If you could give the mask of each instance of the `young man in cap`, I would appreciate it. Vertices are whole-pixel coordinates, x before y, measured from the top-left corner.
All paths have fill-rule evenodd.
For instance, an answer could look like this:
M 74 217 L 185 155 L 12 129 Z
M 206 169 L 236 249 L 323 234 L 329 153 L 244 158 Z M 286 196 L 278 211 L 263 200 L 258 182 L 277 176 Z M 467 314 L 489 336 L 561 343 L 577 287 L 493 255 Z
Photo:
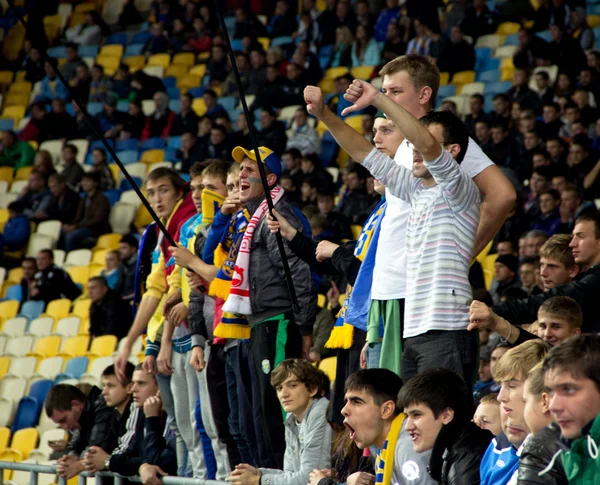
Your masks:
M 499 255 L 494 264 L 495 273 L 494 282 L 491 290 L 494 303 L 500 303 L 502 294 L 507 288 L 517 287 L 520 288 L 521 284 L 517 275 L 519 262 L 518 257 L 511 254 Z
M 255 413 L 261 413 L 264 433 L 258 439 L 260 461 L 259 466 L 282 469 L 285 444 L 283 420 L 277 395 L 270 383 L 270 372 L 285 358 L 302 357 L 307 358 L 313 343 L 312 328 L 316 311 L 316 293 L 313 285 L 309 266 L 298 258 L 289 248 L 288 243 L 283 241 L 297 300 L 298 307 L 294 308 L 284 275 L 282 261 L 275 234 L 270 233 L 266 218 L 268 210 L 255 152 L 237 146 L 232 153 L 233 159 L 240 164 L 240 185 L 239 200 L 251 216 L 236 260 L 230 293 L 223 308 L 227 313 L 245 314 L 252 329 L 249 348 L 250 355 L 241 356 L 240 360 L 253 369 L 259 385 L 252 391 L 259 393 L 255 403 L 260 403 L 260 409 L 251 409 Z M 283 189 L 277 185 L 282 170 L 280 158 L 269 148 L 259 146 L 260 158 L 264 167 L 274 206 L 297 230 L 303 231 L 303 226 L 290 203 L 286 199 Z

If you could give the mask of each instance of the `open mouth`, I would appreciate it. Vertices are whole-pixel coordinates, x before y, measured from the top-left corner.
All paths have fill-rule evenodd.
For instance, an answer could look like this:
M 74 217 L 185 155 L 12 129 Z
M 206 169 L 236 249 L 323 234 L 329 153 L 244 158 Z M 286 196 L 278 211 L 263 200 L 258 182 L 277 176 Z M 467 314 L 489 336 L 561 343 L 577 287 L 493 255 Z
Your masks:
M 250 188 L 250 183 L 246 181 L 240 181 L 240 191 L 242 191 L 246 190 Z
M 413 442 L 417 440 L 419 436 L 418 434 L 414 433 L 409 433 L 410 438 Z
M 344 421 L 344 425 L 349 431 L 349 436 L 351 440 L 355 440 L 354 439 L 356 435 L 356 432 L 352 426 L 346 421 Z

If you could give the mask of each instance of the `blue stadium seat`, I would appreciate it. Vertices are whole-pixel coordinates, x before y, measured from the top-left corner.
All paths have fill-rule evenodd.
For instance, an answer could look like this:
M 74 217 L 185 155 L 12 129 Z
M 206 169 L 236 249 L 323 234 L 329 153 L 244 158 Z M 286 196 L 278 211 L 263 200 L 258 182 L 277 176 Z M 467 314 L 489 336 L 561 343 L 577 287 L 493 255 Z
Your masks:
M 99 102 L 92 102 L 88 103 L 87 108 L 88 113 L 92 116 L 94 116 L 101 112 L 103 108 L 103 104 Z
M 178 161 L 179 161 L 176 155 L 177 149 L 167 147 L 165 150 L 165 161 L 173 162 L 174 163 Z
M 476 64 L 476 70 L 477 72 L 481 71 L 498 70 L 500 69 L 500 59 L 496 58 L 493 58 L 485 60 L 479 61 Z
M 130 183 L 126 180 L 123 180 L 118 188 L 122 191 L 133 190 L 133 188 Z M 132 178 L 138 187 L 141 187 L 142 183 L 142 178 L 133 176 Z
M 231 39 L 231 44 L 233 51 L 243 51 L 243 47 L 242 40 L 240 39 Z
M 167 94 L 171 100 L 179 100 L 179 99 L 181 95 L 180 89 L 176 87 L 171 87 L 173 88 L 167 88 Z
M 121 195 L 121 191 L 116 189 L 109 189 L 111 190 L 104 191 L 104 194 L 108 199 L 111 207 L 117 202 L 119 201 Z
M 136 44 L 131 44 L 127 45 L 124 51 L 124 57 L 135 56 L 140 55 L 143 53 L 144 43 L 134 43 Z
M 166 143 L 164 139 L 160 137 L 154 137 L 144 140 L 141 144 L 140 149 L 143 151 L 153 149 L 161 149 L 165 147 Z
M 89 362 L 88 357 L 76 357 L 68 360 L 65 369 L 64 373 L 69 375 L 73 378 L 78 379 L 86 372 Z
M 73 378 L 69 375 L 64 373 L 59 373 L 59 374 L 55 376 L 53 383 L 55 385 L 59 384 L 64 381 L 67 380 L 71 379 Z
M 122 151 L 118 151 L 116 154 L 120 161 L 125 165 L 133 163 L 135 163 L 140 160 L 139 159 L 138 151 L 136 150 L 126 150 Z
M 438 91 L 438 97 L 444 98 L 446 97 L 453 96 L 456 94 L 457 86 L 452 84 L 448 84 L 440 87 Z
M 233 33 L 236 24 L 235 17 L 231 16 L 228 16 L 224 18 L 224 20 L 225 24 L 231 38 L 232 35 L 233 37 Z
M 227 112 L 229 117 L 232 122 L 233 123 L 235 123 L 237 121 L 239 114 L 243 112 L 243 111 L 240 107 L 240 109 L 233 108 L 235 109 L 227 110 Z
M 177 78 L 172 76 L 169 76 L 161 78 L 166 89 L 173 88 L 175 88 L 177 83 Z
M 502 82 L 487 83 L 484 87 L 484 94 L 493 94 L 504 93 L 510 89 L 513 84 L 509 81 L 500 81 Z
M 475 48 L 476 60 L 484 60 L 492 58 L 493 51 L 492 48 L 488 47 L 477 47 Z
M 47 49 L 47 54 L 52 57 L 59 59 L 66 58 L 66 47 L 64 46 L 58 46 L 56 47 L 52 47 Z
M 294 43 L 294 39 L 292 37 L 288 36 L 282 36 L 272 39 L 271 44 L 272 47 L 279 46 L 285 46 Z
M 39 407 L 39 411 L 41 411 L 41 408 L 49 391 L 53 385 L 53 381 L 49 379 L 45 379 L 33 382 L 27 396 L 34 398 L 38 401 Z
M 177 113 L 178 113 L 181 111 L 180 100 L 178 99 L 171 99 L 169 102 L 169 109 L 174 112 Z
M 135 138 L 129 138 L 131 139 L 120 140 L 116 142 L 115 149 L 116 151 L 133 150 L 137 150 L 138 148 L 139 140 Z
M 122 101 L 118 101 L 116 109 L 121 112 L 127 113 L 129 108 L 129 102 L 124 100 L 120 100 Z
M 485 94 L 484 97 L 484 111 L 489 113 L 493 111 L 493 98 L 496 94 Z
M 503 45 L 518 45 L 519 43 L 519 35 L 520 34 L 517 33 L 508 35 L 504 38 L 504 42 Z
M 99 148 L 105 151 L 106 153 L 106 149 L 104 143 L 100 140 L 96 140 L 92 142 L 91 142 L 88 149 L 88 153 L 91 153 L 94 149 Z M 111 147 L 114 148 L 114 141 L 110 139 L 106 139 Z M 107 157 L 111 158 L 110 157 L 110 155 L 107 151 Z
M 125 33 L 115 33 L 110 35 L 106 38 L 106 39 L 104 43 L 107 44 L 119 44 L 125 47 L 128 43 L 128 35 Z
M 206 90 L 206 86 L 202 86 L 198 87 L 192 88 L 186 92 L 194 98 L 198 98 L 202 96 Z
M 172 148 L 179 149 L 181 146 L 181 136 L 172 136 L 168 138 L 167 145 L 168 148 Z
M 326 46 L 323 46 L 319 48 L 318 53 L 319 56 L 325 56 L 330 57 L 333 55 L 333 51 L 334 45 L 330 45 Z
M 99 52 L 99 46 L 97 45 L 83 45 L 79 46 L 78 51 L 79 56 L 84 57 L 97 57 Z
M 320 154 L 320 158 L 324 166 L 328 166 L 332 164 L 336 159 L 338 150 L 338 146 L 335 140 L 329 131 L 324 131 L 322 138 L 322 150 Z
M 22 397 L 19 403 L 12 428 L 13 433 L 21 429 L 35 427 L 37 424 L 40 412 L 40 405 L 37 399 L 32 397 Z
M 136 43 L 144 44 L 151 36 L 151 34 L 147 31 L 141 31 L 137 33 L 132 37 L 131 42 L 133 44 L 138 44 Z
M 12 130 L 14 127 L 14 119 L 10 118 L 3 118 L 5 119 L 0 119 L 0 131 L 5 131 Z
M 538 32 L 534 35 L 536 35 L 544 40 L 548 41 L 546 42 L 551 42 L 552 39 L 551 34 L 549 30 L 545 30 L 545 31 Z
M 492 83 L 500 82 L 502 73 L 497 70 L 491 70 L 489 71 L 484 71 L 477 74 L 476 80 L 477 82 Z
M 12 300 L 21 301 L 22 299 L 22 290 L 21 286 L 18 284 L 16 285 L 12 285 L 8 287 L 6 291 L 5 298 L 7 300 Z
M 225 96 L 219 98 L 218 102 L 224 109 L 228 111 L 235 108 L 235 107 L 238 103 L 238 101 L 235 97 L 231 96 Z
M 24 303 L 18 316 L 23 316 L 31 320 L 39 317 L 43 313 L 45 306 L 45 301 L 40 301 L 32 300 Z

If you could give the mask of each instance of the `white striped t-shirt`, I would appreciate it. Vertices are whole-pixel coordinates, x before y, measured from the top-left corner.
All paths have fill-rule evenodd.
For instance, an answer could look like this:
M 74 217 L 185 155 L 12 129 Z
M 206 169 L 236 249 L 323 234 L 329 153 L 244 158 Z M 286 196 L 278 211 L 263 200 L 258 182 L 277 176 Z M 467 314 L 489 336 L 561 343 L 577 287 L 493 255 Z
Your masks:
M 412 207 L 406 231 L 407 280 L 403 338 L 415 337 L 430 330 L 461 330 L 467 328 L 469 305 L 472 295 L 468 275 L 479 219 L 480 202 L 478 188 L 447 151 L 443 150 L 442 154 L 438 159 L 424 163 L 437 183 L 432 187 L 424 187 L 422 179 L 414 178 L 410 170 L 396 164 L 393 159 L 381 153 L 374 148 L 362 164 L 397 197 L 410 203 Z

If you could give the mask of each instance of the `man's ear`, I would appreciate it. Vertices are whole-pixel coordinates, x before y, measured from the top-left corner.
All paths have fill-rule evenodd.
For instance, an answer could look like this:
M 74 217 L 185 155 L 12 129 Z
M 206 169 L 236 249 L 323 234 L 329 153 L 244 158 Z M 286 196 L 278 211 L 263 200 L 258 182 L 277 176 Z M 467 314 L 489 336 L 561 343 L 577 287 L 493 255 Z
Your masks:
M 454 410 L 451 408 L 446 408 L 440 413 L 440 417 L 442 421 L 443 424 L 446 425 L 450 423 L 453 420 L 454 416 Z
M 132 394 L 133 384 L 131 381 L 129 384 L 125 386 L 126 391 L 128 394 Z
M 452 144 L 450 148 L 449 152 L 454 160 L 456 160 L 461 150 L 460 145 L 456 144 Z
M 83 407 L 83 402 L 82 402 L 78 400 L 72 400 L 71 403 L 71 409 L 74 410 L 81 410 Z
M 390 400 L 385 402 L 384 402 L 381 407 L 381 416 L 383 420 L 385 420 L 393 418 L 396 411 L 396 405 L 394 401 Z
M 572 332 L 572 335 L 580 335 L 581 333 L 581 328 L 577 327 L 579 328 L 574 328 Z
M 276 175 L 272 173 L 268 173 L 270 174 L 267 174 L 267 180 L 269 187 L 272 187 L 276 185 L 278 181 Z
M 432 94 L 432 90 L 430 86 L 425 86 L 420 89 L 419 98 L 419 103 L 422 105 L 426 105 L 430 102 Z
M 544 392 L 543 392 L 541 396 L 541 402 L 542 412 L 545 414 L 549 413 L 549 403 L 550 399 L 548 394 Z
M 570 271 L 569 276 L 573 279 L 576 277 L 579 272 L 580 269 L 578 264 L 574 264 Z

